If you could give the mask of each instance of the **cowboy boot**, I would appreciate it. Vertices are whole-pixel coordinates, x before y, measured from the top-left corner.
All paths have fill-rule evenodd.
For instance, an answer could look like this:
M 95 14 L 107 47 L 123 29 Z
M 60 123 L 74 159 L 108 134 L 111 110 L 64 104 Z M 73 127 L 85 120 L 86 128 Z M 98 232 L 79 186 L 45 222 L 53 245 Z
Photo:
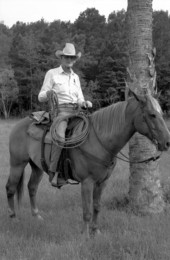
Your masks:
M 62 178 L 60 177 L 58 177 L 59 172 L 57 171 L 58 172 L 53 172 L 49 170 L 48 172 L 49 176 L 49 181 L 53 187 L 59 188 L 59 189 L 64 185 L 68 184 L 68 182 Z M 53 180 L 55 176 L 55 181 L 53 181 Z
M 60 177 L 58 177 L 59 172 L 57 171 L 55 174 L 55 181 L 56 179 L 55 183 L 53 180 L 51 183 L 52 186 L 58 188 L 59 189 L 64 185 L 68 184 L 68 182 L 64 179 Z

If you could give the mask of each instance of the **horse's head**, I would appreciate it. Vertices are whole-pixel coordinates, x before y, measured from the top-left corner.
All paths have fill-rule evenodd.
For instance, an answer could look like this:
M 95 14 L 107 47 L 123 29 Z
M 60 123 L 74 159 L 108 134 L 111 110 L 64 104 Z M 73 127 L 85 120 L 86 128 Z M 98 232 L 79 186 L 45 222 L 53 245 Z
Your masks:
M 136 95 L 134 92 L 133 94 L 139 105 L 135 112 L 135 116 L 134 123 L 136 131 L 148 137 L 153 143 L 157 145 L 158 150 L 163 151 L 167 151 L 170 146 L 170 133 L 164 120 L 161 108 L 157 100 L 150 95 L 143 95 L 145 96 Z

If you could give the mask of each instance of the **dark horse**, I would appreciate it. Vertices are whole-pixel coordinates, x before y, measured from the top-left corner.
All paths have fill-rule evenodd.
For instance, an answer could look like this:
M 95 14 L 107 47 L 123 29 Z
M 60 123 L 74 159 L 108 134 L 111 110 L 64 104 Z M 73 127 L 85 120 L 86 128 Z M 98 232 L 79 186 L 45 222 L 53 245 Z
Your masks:
M 89 236 L 91 230 L 98 232 L 97 223 L 98 214 L 100 209 L 100 201 L 103 189 L 108 178 L 111 174 L 113 170 L 111 163 L 117 154 L 131 138 L 136 131 L 149 138 L 157 147 L 161 151 L 167 151 L 170 145 L 170 134 L 162 116 L 162 112 L 158 102 L 152 97 L 147 95 L 143 96 L 138 96 L 134 94 L 128 101 L 120 102 L 101 109 L 93 113 L 90 117 L 90 125 L 89 134 L 86 140 L 80 147 L 74 148 L 69 150 L 69 156 L 71 160 L 72 168 L 75 177 L 81 184 L 81 190 L 83 213 L 83 230 L 86 236 Z M 42 177 L 43 171 L 40 160 L 40 142 L 35 140 L 29 136 L 27 132 L 28 128 L 32 123 L 32 119 L 26 117 L 16 124 L 10 135 L 9 150 L 10 148 L 10 173 L 6 187 L 10 217 L 15 217 L 14 202 L 14 194 L 17 193 L 19 201 L 21 199 L 23 184 L 24 169 L 29 162 L 32 169 L 32 173 L 28 185 L 32 214 L 41 219 L 36 204 L 36 195 L 38 186 Z M 50 144 L 45 144 L 45 153 L 47 164 L 49 163 L 49 156 Z

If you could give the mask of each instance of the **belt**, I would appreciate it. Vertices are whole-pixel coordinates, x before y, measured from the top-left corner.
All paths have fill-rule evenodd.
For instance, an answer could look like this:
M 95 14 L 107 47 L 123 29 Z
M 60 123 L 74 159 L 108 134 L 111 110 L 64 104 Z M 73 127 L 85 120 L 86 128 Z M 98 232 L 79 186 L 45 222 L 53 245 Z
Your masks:
M 77 108 L 78 110 L 78 104 L 76 103 L 61 103 L 63 104 L 59 104 L 58 106 L 59 110 L 61 108 L 71 108 L 76 110 Z

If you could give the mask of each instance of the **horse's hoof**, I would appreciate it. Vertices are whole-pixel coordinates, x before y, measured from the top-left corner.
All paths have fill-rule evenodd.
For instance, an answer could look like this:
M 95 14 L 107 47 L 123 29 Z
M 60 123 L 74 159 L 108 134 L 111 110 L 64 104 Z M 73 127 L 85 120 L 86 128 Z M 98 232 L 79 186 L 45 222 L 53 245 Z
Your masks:
M 15 212 L 10 209 L 8 209 L 9 217 L 11 218 L 15 218 L 16 216 Z
M 101 235 L 102 234 L 100 230 L 98 228 L 95 232 L 96 235 Z
M 39 213 L 39 210 L 37 209 L 33 210 L 32 211 L 32 216 L 41 221 L 43 220 L 43 219 Z
M 100 230 L 97 228 L 93 228 L 91 231 L 91 236 L 101 235 L 102 234 Z
M 43 221 L 44 220 L 42 216 L 38 213 L 35 214 L 35 213 L 31 215 L 39 221 Z
M 16 214 L 14 213 L 13 213 L 8 216 L 12 219 L 16 218 Z
M 42 216 L 38 214 L 36 217 L 39 221 L 43 221 L 44 220 Z

